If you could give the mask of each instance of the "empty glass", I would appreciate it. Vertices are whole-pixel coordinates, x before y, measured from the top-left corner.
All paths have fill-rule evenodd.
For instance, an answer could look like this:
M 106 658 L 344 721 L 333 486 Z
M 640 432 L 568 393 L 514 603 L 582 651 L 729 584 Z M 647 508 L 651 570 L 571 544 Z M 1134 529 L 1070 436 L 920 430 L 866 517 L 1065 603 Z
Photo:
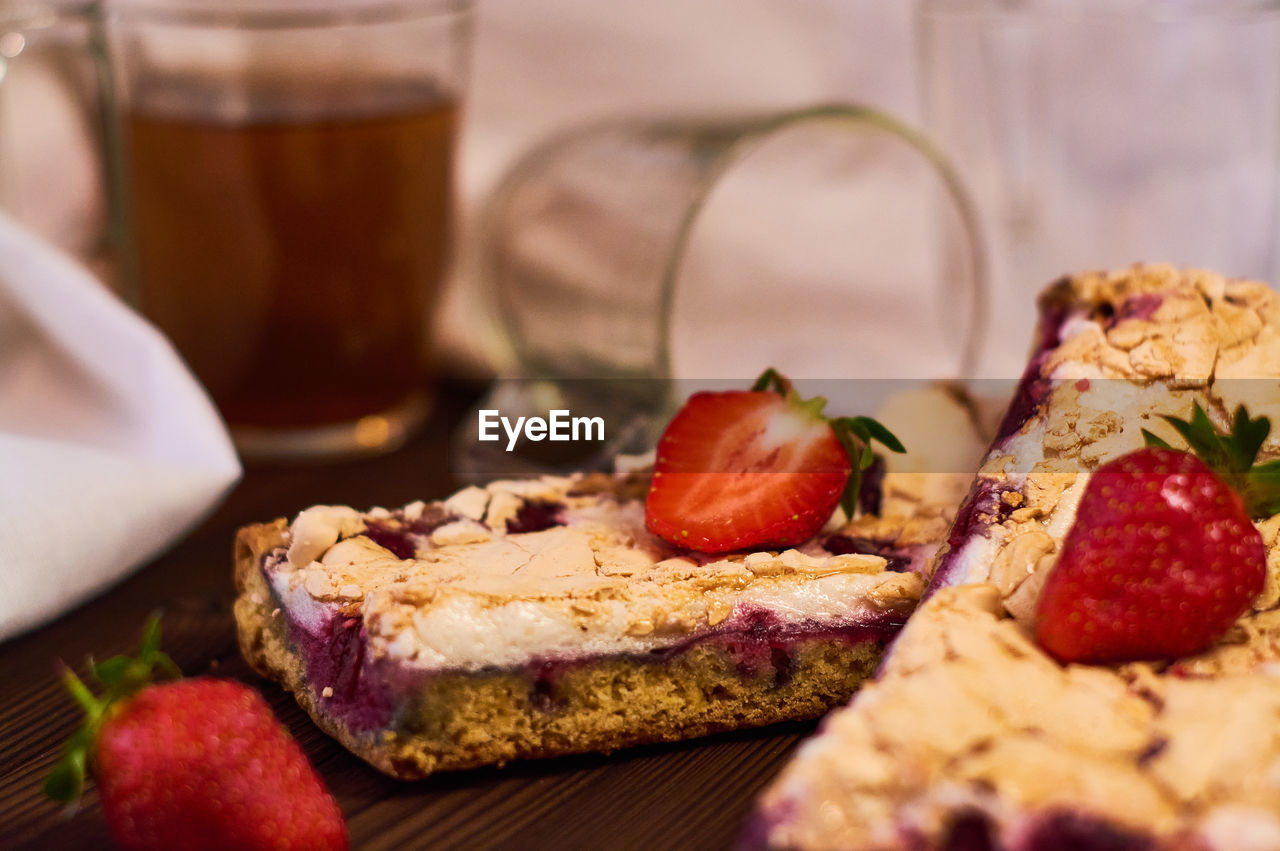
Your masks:
M 512 168 L 493 195 L 481 222 L 480 276 L 490 286 L 511 344 L 511 369 L 479 407 L 511 415 L 545 415 L 552 407 L 604 418 L 607 439 L 601 443 L 525 458 L 498 445 L 478 443 L 475 422 L 463 425 L 454 468 L 491 475 L 606 464 L 615 453 L 651 447 L 675 400 L 674 380 L 687 379 L 700 386 L 727 381 L 737 387 L 769 365 L 802 378 L 939 378 L 964 374 L 971 364 L 985 314 L 983 266 L 974 216 L 955 175 L 925 138 L 891 116 L 860 106 L 838 105 L 734 119 L 675 118 L 615 120 L 572 130 L 535 148 Z M 953 254 L 939 257 L 940 232 L 954 231 Z M 944 198 L 945 216 L 936 216 L 936 197 Z

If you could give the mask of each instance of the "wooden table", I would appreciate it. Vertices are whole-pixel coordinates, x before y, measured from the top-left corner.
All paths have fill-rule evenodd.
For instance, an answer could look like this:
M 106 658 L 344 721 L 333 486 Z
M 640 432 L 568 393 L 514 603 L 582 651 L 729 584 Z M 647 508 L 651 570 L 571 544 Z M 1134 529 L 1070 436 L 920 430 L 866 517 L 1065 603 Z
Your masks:
M 244 524 L 292 514 L 311 504 L 394 505 L 445 495 L 457 486 L 450 473 L 448 442 L 451 431 L 476 396 L 478 388 L 457 383 L 444 385 L 437 413 L 423 434 L 404 449 L 383 458 L 329 465 L 250 469 L 226 502 L 190 536 L 125 582 L 44 628 L 0 646 L 0 848 L 100 848 L 110 842 L 93 788 L 70 819 L 39 792 L 43 779 L 57 759 L 60 745 L 78 725 L 78 712 L 57 681 L 56 662 L 61 659 L 81 670 L 85 658 L 134 650 L 146 614 L 162 608 L 166 649 L 187 674 L 209 673 L 243 680 L 260 689 L 304 748 L 341 803 L 355 848 L 730 848 L 756 795 L 775 774 L 811 724 L 714 737 L 688 743 L 632 749 L 613 754 L 516 763 L 505 767 L 446 774 L 407 784 L 378 774 L 317 730 L 288 694 L 254 674 L 237 654 L 232 615 L 231 544 L 235 529 Z

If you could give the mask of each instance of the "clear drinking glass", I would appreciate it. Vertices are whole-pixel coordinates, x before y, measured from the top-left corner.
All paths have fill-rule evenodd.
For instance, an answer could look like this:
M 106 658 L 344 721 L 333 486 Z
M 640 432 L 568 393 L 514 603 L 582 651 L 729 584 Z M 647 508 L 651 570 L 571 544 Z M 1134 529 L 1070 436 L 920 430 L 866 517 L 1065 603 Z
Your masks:
M 397 445 L 425 416 L 429 401 L 427 330 L 450 250 L 454 156 L 468 54 L 470 6 L 462 0 L 119 0 L 109 21 L 125 129 L 125 194 L 134 244 L 134 295 L 143 312 L 172 339 L 225 416 L 240 450 L 249 457 L 315 457 L 384 451 Z
M 512 418 L 562 409 L 605 419 L 607 440 L 551 454 L 543 443 L 523 459 L 500 444 L 478 443 L 476 422 L 465 423 L 458 436 L 453 466 L 460 472 L 491 475 L 603 466 L 617 453 L 650 448 L 689 380 L 700 388 L 726 380 L 735 387 L 772 365 L 797 378 L 943 378 L 967 373 L 985 312 L 983 262 L 973 213 L 957 177 L 925 137 L 888 115 L 861 106 L 837 105 L 737 118 L 620 119 L 572 129 L 529 151 L 504 177 L 484 210 L 480 227 L 478 276 L 489 285 L 511 345 L 511 367 L 480 406 Z M 958 252 L 942 260 L 932 248 L 940 230 L 955 232 Z M 934 195 L 944 198 L 947 217 L 932 217 Z
M 1038 289 L 1064 273 L 1150 261 L 1211 268 L 1225 274 L 1276 280 L 1278 258 L 1277 159 L 1280 154 L 1280 2 L 1261 0 L 919 0 L 918 12 L 927 132 L 955 164 L 978 205 L 992 268 L 991 333 L 980 358 L 984 375 L 1005 375 L 1021 369 Z

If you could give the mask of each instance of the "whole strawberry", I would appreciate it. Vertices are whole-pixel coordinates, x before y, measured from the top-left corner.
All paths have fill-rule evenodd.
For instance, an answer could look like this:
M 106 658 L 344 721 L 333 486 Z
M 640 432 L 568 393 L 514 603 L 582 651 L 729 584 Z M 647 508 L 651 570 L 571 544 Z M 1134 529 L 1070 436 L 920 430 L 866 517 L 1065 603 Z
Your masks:
M 346 829 L 340 810 L 296 742 L 288 735 L 258 692 L 235 681 L 199 678 L 149 685 L 153 669 L 176 670 L 159 648 L 158 622 L 151 621 L 138 658 L 117 657 L 92 667 L 95 677 L 107 688 L 103 696 L 96 698 L 72 672 L 66 672 L 67 686 L 89 715 L 87 723 L 70 741 L 65 759 L 46 782 L 46 793 L 66 802 L 78 798 L 86 767 L 94 775 L 107 822 L 118 845 L 131 849 L 346 849 Z
M 861 473 L 875 461 L 870 445 L 873 439 L 895 452 L 904 452 L 902 445 L 883 425 L 867 417 L 826 418 L 822 413 L 825 398 L 802 399 L 787 380 L 772 369 L 764 373 L 751 391 L 706 392 L 694 394 L 673 418 L 658 443 L 651 487 L 646 500 L 646 526 L 650 532 L 684 548 L 706 553 L 719 553 L 751 547 L 793 546 L 816 534 L 842 501 L 848 516 L 854 515 Z
M 1088 483 L 1058 561 L 1045 583 L 1037 608 L 1035 629 L 1038 642 L 1051 654 L 1063 662 L 1111 663 L 1182 656 L 1202 651 L 1231 627 L 1261 590 L 1265 579 L 1265 547 L 1251 519 L 1275 510 L 1272 465 L 1249 469 L 1269 427 L 1264 420 L 1250 420 L 1243 410 L 1236 413 L 1236 431 L 1225 437 L 1217 435 L 1199 407 L 1190 422 L 1168 418 L 1198 452 L 1218 462 L 1226 479 L 1193 454 L 1174 450 L 1150 434 L 1150 446 L 1100 466 Z M 1228 480 L 1253 497 L 1248 503 Z

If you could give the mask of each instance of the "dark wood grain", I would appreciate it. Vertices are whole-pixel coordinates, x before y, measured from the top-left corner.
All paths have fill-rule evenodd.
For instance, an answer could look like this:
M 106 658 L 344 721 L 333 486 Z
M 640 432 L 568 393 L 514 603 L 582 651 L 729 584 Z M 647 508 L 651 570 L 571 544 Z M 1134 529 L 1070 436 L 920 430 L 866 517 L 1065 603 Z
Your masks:
M 0 847 L 99 848 L 110 845 L 96 797 L 91 790 L 78 810 L 69 817 L 40 795 L 41 782 L 54 763 L 61 743 L 79 723 L 77 713 L 57 682 L 58 659 L 79 667 L 91 652 L 99 658 L 133 649 L 147 613 L 163 609 L 166 648 L 186 673 L 217 673 L 258 686 L 306 751 L 342 805 L 355 848 L 730 848 L 755 797 L 811 725 L 796 725 L 600 755 L 511 764 L 505 767 L 439 775 L 413 784 L 394 781 L 374 771 L 319 732 L 285 692 L 256 676 L 238 656 L 232 618 L 231 541 L 239 525 L 291 514 L 311 504 L 392 505 L 445 494 L 457 485 L 450 472 L 448 442 L 451 430 L 473 400 L 477 388 L 456 383 L 444 386 L 437 413 L 423 435 L 399 452 L 372 460 L 325 465 L 251 469 L 225 503 L 202 525 L 168 553 L 115 588 L 42 629 L 0 645 Z

